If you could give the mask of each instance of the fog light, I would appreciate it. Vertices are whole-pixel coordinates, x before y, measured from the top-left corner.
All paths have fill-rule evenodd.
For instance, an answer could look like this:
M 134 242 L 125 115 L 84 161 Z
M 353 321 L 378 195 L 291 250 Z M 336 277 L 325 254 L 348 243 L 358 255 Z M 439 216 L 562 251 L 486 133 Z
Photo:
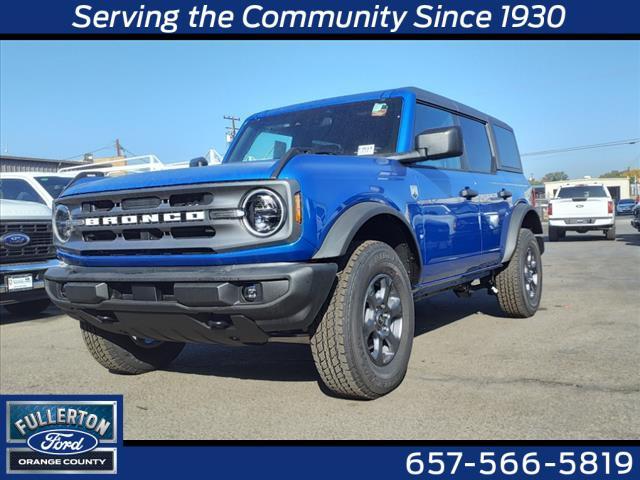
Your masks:
M 259 295 L 258 285 L 253 284 L 252 285 L 248 285 L 243 287 L 242 292 L 243 298 L 249 302 L 253 302 L 257 300 Z

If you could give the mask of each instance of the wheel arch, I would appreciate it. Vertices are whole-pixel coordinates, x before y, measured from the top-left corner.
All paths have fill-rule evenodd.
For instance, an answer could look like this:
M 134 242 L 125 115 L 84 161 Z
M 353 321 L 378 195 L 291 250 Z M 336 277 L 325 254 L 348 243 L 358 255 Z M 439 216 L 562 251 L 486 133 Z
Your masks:
M 535 236 L 542 254 L 544 251 L 544 241 L 542 236 L 543 232 L 542 223 L 539 214 L 531 205 L 524 203 L 518 203 L 514 207 L 509 219 L 508 229 L 506 236 L 504 252 L 501 262 L 505 263 L 510 260 L 515 250 L 520 229 L 525 228 L 531 230 Z
M 396 250 L 406 267 L 412 284 L 418 283 L 421 275 L 422 261 L 421 251 L 412 228 L 406 218 L 390 206 L 375 202 L 361 202 L 347 209 L 334 223 L 325 237 L 320 248 L 312 258 L 315 260 L 341 257 L 348 253 L 350 247 L 355 241 L 364 240 L 378 240 L 386 243 Z M 407 246 L 407 249 L 403 248 L 403 244 Z

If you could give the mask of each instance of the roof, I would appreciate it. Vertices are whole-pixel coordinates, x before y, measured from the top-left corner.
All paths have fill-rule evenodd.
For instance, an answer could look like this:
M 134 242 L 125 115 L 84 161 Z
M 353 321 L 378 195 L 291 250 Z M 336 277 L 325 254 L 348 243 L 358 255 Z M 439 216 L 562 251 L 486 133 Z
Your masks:
M 44 158 L 30 157 L 20 156 L 4 155 L 0 155 L 0 160 L 22 161 L 41 162 L 45 163 L 64 164 L 82 164 L 85 162 L 81 160 L 65 160 Z
M 263 111 L 251 116 L 248 120 L 292 111 L 316 108 L 343 103 L 348 103 L 401 96 L 408 100 L 416 99 L 420 101 L 442 107 L 453 112 L 477 118 L 486 122 L 489 122 L 507 129 L 512 130 L 510 126 L 504 122 L 498 119 L 466 105 L 443 96 L 415 87 L 402 87 L 396 89 L 375 91 L 331 98 L 296 104 L 274 109 Z

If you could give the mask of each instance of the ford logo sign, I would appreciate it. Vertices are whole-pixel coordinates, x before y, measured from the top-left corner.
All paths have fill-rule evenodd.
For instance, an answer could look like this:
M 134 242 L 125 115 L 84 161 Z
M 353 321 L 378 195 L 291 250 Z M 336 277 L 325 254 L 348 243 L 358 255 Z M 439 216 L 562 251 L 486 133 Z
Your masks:
M 25 246 L 29 244 L 31 240 L 29 236 L 23 233 L 12 233 L 10 232 L 0 237 L 0 245 L 4 246 L 8 248 L 19 248 Z
M 98 446 L 98 439 L 93 435 L 89 433 L 77 430 L 65 429 L 55 429 L 42 431 L 31 435 L 27 440 L 27 445 L 33 450 L 41 453 L 53 455 L 74 455 L 88 452 L 94 449 Z

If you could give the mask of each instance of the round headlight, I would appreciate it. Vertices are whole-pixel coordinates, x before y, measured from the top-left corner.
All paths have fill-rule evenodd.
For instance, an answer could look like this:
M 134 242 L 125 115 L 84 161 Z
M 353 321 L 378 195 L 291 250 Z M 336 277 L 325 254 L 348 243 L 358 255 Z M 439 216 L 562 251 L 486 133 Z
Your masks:
M 71 235 L 72 229 L 72 223 L 71 214 L 69 208 L 64 205 L 56 205 L 53 216 L 53 222 L 54 232 L 58 240 L 62 242 L 68 241 Z
M 275 192 L 265 189 L 260 189 L 251 192 L 246 196 L 242 206 L 244 213 L 243 221 L 247 229 L 253 234 L 257 236 L 263 237 L 271 235 L 277 232 L 283 224 L 285 219 L 285 213 L 282 200 Z

